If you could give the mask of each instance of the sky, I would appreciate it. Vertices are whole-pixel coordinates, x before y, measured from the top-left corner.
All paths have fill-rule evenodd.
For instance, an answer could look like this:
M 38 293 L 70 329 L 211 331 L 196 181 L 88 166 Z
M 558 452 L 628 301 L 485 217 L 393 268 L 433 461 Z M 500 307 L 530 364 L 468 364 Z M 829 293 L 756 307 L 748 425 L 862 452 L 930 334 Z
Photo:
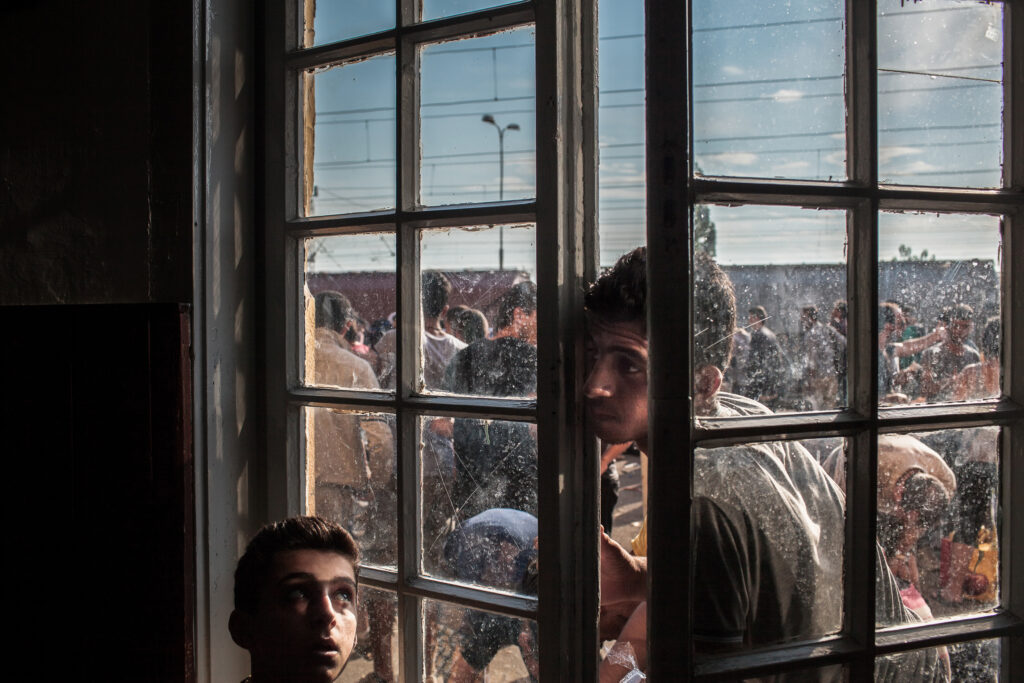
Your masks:
M 702 174 L 832 181 L 845 179 L 844 23 L 842 0 L 693 0 L 693 130 L 696 162 Z M 879 176 L 885 182 L 916 185 L 993 187 L 1001 181 L 1002 6 L 955 0 L 881 0 L 878 24 Z M 527 27 L 497 34 L 424 47 L 421 53 L 421 203 L 433 205 L 533 197 L 535 193 L 533 28 Z M 315 73 L 314 216 L 395 207 L 395 56 L 387 55 Z M 605 266 L 644 238 L 643 3 L 638 0 L 599 0 L 599 213 L 601 261 Z M 786 263 L 836 263 L 844 260 L 844 213 L 791 208 L 711 206 L 710 214 L 716 225 L 718 257 L 723 264 Z M 880 216 L 880 257 L 888 261 L 902 243 L 941 259 L 996 258 L 1000 231 L 996 217 L 903 213 Z M 497 268 L 499 238 L 504 238 L 504 267 L 533 271 L 534 236 L 532 229 L 453 231 L 436 245 L 430 260 L 453 267 Z M 317 0 L 317 45 L 393 26 L 393 2 Z M 393 269 L 393 261 L 377 236 L 311 243 L 312 270 Z M 499 4 L 482 0 L 427 0 L 424 11 L 433 17 Z M 499 164 L 499 129 L 504 129 L 504 165 Z

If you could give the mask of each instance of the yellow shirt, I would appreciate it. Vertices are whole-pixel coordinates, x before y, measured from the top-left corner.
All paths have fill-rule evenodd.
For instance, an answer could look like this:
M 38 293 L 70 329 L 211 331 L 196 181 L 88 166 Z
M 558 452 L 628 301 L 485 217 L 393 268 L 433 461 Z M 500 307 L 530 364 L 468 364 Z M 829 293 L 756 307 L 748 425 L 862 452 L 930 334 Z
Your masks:
M 645 514 L 641 529 L 637 535 L 632 539 L 631 544 L 632 550 L 634 555 L 644 557 L 646 556 L 647 544 L 647 518 Z

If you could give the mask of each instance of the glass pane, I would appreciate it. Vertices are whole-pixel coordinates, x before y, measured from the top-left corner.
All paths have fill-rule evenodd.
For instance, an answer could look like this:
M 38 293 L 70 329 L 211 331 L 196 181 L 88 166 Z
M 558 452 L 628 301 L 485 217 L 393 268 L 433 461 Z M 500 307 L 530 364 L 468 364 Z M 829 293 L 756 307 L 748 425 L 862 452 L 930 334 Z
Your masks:
M 881 404 L 929 403 L 999 397 L 1000 393 L 1000 218 L 991 216 L 944 214 L 882 213 L 879 218 L 879 310 L 878 391 Z
M 844 530 L 844 498 L 840 489 L 819 465 L 816 454 L 829 454 L 842 444 L 836 439 L 818 439 L 801 442 L 772 442 L 695 450 L 694 462 L 692 523 L 694 574 L 701 581 L 692 612 L 696 652 L 701 653 L 718 652 L 724 643 L 737 647 L 756 647 L 786 641 L 814 638 L 838 632 L 842 625 Z M 645 550 L 636 541 L 633 550 Z
M 1002 644 L 999 639 L 991 639 L 952 644 L 946 647 L 921 650 L 876 658 L 875 681 L 887 683 L 897 683 L 910 680 L 945 680 L 944 669 L 951 672 L 949 679 L 955 683 L 994 683 L 1005 678 L 1000 676 L 1000 655 Z
M 380 359 L 374 347 L 385 332 L 393 327 L 396 295 L 394 234 L 377 233 L 310 238 L 305 240 L 305 364 L 302 374 L 305 385 L 372 390 L 380 388 L 377 375 L 380 370 Z
M 602 443 L 601 455 L 614 458 L 601 473 L 600 508 L 600 521 L 606 533 L 625 548 L 629 548 L 632 540 L 640 531 L 645 510 L 644 501 L 644 462 L 639 449 L 635 444 L 614 444 Z M 611 450 L 615 451 L 614 455 L 609 455 Z
M 878 7 L 878 99 L 879 153 L 878 172 L 881 182 L 924 185 L 993 187 L 1001 184 L 1003 87 L 1002 3 L 974 2 L 959 0 L 924 0 L 911 3 L 900 0 L 880 0 Z
M 396 204 L 396 170 L 395 153 L 396 121 L 395 90 L 395 56 L 384 55 L 360 61 L 306 72 L 304 80 L 306 102 L 302 156 L 305 160 L 303 183 L 302 214 L 309 216 L 363 212 L 393 208 Z
M 397 595 L 393 592 L 364 585 L 359 586 L 359 610 L 358 623 L 359 627 L 357 644 L 340 678 L 336 679 L 340 683 L 359 683 L 366 680 L 395 681 L 394 672 L 398 671 Z M 373 678 L 371 674 L 376 674 L 379 678 Z
M 846 403 L 846 335 L 845 321 L 846 261 L 845 256 L 846 212 L 764 206 L 697 206 L 695 210 L 695 239 L 698 252 L 713 256 L 732 284 L 735 295 L 735 331 L 728 316 L 728 297 L 716 286 L 711 265 L 699 267 L 695 276 L 695 366 L 714 365 L 725 371 L 719 395 L 730 397 L 729 408 L 712 396 L 698 396 L 695 405 L 698 416 L 722 417 L 771 411 L 782 412 L 834 409 Z M 734 400 L 742 396 L 761 403 L 745 402 L 742 407 Z
M 482 680 L 490 682 L 515 683 L 539 680 L 539 647 L 536 622 L 462 607 L 437 601 L 425 600 L 422 605 L 424 625 L 424 664 L 423 681 L 442 681 Z
M 845 180 L 844 33 L 844 3 L 840 0 L 745 0 L 725 3 L 714 0 L 693 1 L 693 129 L 695 162 L 699 174 L 835 180 Z
M 395 27 L 395 3 L 376 0 L 304 0 L 304 27 L 303 46 L 310 47 L 350 39 L 386 30 Z
M 488 8 L 512 4 L 519 0 L 506 0 L 502 1 L 486 0 L 421 0 L 422 4 L 421 12 L 423 21 L 462 14 Z
M 451 287 L 447 300 L 447 312 L 442 307 L 437 318 L 424 317 L 425 324 L 432 328 L 432 334 L 425 334 L 422 346 L 425 388 L 453 393 L 505 397 L 530 397 L 536 394 L 536 344 L 535 227 L 531 225 L 504 225 L 422 231 L 421 236 L 421 264 L 425 273 L 441 274 Z
M 332 520 L 345 527 L 353 536 L 360 548 L 362 565 L 394 567 L 396 562 L 397 495 L 396 490 L 396 455 L 394 437 L 394 419 L 392 415 L 307 407 L 304 411 L 306 431 L 307 507 L 309 512 Z
M 602 268 L 612 266 L 619 256 L 646 242 L 645 134 L 644 4 L 633 0 L 599 0 L 599 41 L 598 60 L 599 114 L 598 118 L 599 158 L 598 214 L 600 238 L 600 264 Z
M 535 104 L 534 27 L 526 26 L 487 36 L 426 45 L 420 51 L 421 84 L 420 121 L 421 164 L 419 200 L 422 206 L 532 198 L 535 194 Z
M 421 511 L 423 571 L 438 577 L 505 590 L 517 590 L 506 574 L 518 562 L 528 563 L 535 551 L 537 503 L 537 454 L 536 427 L 533 423 L 429 416 L 421 418 L 420 467 L 422 499 Z
M 999 429 L 993 427 L 878 436 L 878 536 L 890 569 L 898 584 L 903 604 L 925 620 L 955 616 L 991 610 L 998 604 L 999 565 L 998 520 L 999 500 Z

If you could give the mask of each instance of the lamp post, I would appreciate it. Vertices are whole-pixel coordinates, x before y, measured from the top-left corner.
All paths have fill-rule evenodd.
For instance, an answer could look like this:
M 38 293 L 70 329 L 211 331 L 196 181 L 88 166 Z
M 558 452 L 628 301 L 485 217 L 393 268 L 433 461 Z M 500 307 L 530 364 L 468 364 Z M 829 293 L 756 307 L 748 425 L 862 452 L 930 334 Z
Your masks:
M 504 171 L 504 135 L 507 130 L 521 130 L 517 123 L 511 123 L 503 127 L 499 126 L 491 114 L 486 114 L 482 116 L 482 122 L 488 123 L 494 126 L 498 132 L 499 148 L 499 201 L 503 201 Z M 503 226 L 499 226 L 499 270 L 503 271 L 504 254 L 503 233 Z

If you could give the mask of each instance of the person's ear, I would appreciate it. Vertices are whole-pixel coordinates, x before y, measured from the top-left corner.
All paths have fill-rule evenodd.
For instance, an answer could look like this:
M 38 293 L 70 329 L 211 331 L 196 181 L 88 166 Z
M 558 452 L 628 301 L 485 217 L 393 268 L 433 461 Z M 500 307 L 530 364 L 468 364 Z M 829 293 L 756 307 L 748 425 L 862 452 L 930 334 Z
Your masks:
M 237 610 L 233 610 L 229 618 L 229 631 L 234 642 L 244 649 L 249 650 L 253 640 L 253 629 L 252 618 L 248 613 Z
M 723 373 L 719 368 L 713 365 L 707 365 L 698 369 L 695 374 L 695 386 L 696 398 L 706 400 L 711 398 L 720 389 L 723 379 Z

